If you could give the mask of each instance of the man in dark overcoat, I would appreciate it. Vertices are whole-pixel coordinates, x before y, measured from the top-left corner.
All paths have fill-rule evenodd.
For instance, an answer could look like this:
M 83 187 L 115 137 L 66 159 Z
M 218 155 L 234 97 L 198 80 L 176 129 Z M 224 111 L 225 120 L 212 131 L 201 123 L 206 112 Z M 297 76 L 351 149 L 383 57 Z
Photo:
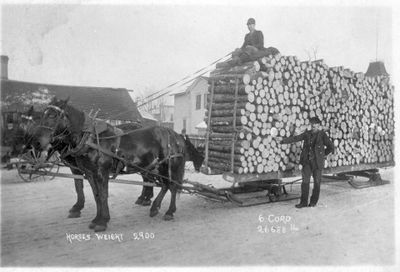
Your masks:
M 301 202 L 295 206 L 301 208 L 309 206 L 314 207 L 318 202 L 320 191 L 320 186 L 325 157 L 326 156 L 334 151 L 334 146 L 332 142 L 325 132 L 320 126 L 321 121 L 316 117 L 310 118 L 311 130 L 307 130 L 300 135 L 283 138 L 281 142 L 282 144 L 286 144 L 303 141 L 303 148 L 300 157 L 300 163 L 302 167 Z M 313 176 L 314 184 L 312 194 L 309 205 L 308 204 L 308 199 L 311 175 Z

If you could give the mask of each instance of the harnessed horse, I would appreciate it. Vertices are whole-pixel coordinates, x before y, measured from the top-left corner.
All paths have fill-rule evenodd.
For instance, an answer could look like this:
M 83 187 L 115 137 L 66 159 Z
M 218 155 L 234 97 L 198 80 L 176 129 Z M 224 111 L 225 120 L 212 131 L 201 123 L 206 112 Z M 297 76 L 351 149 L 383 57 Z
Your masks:
M 105 231 L 110 218 L 108 203 L 108 185 L 109 175 L 115 159 L 123 161 L 127 168 L 136 169 L 138 173 L 144 170 L 157 172 L 157 179 L 162 187 L 150 210 L 150 216 L 155 216 L 158 212 L 163 198 L 169 189 L 172 195 L 169 208 L 164 217 L 165 220 L 171 220 L 176 209 L 176 194 L 183 180 L 185 159 L 185 143 L 182 137 L 170 129 L 161 127 L 154 127 L 139 129 L 127 134 L 121 134 L 112 126 L 108 124 L 99 132 L 92 126 L 88 131 L 85 127 L 85 113 L 80 111 L 68 104 L 68 100 L 61 100 L 53 99 L 43 113 L 40 124 L 37 128 L 34 135 L 34 146 L 41 150 L 46 149 L 50 144 L 62 139 L 63 142 L 68 143 L 69 150 L 67 154 L 75 158 L 76 165 L 89 181 L 96 201 L 97 214 L 88 227 L 98 231 Z M 120 151 L 117 157 L 117 150 Z
M 85 174 L 78 168 L 75 157 L 70 154 L 67 154 L 70 144 L 67 138 L 61 139 L 63 138 L 58 138 L 53 142 L 51 147 L 49 151 L 49 156 L 51 156 L 52 152 L 58 151 L 61 155 L 61 159 L 65 165 L 69 167 L 73 175 L 81 175 Z M 83 179 L 74 178 L 75 189 L 77 196 L 76 202 L 69 211 L 68 218 L 75 218 L 80 217 L 82 208 L 84 208 L 85 200 Z M 115 126 L 125 132 L 133 130 L 141 127 L 142 126 L 136 123 L 129 123 L 131 124 L 126 124 Z
M 202 164 L 204 160 L 204 157 L 196 148 L 191 142 L 188 136 L 180 135 L 184 140 L 185 142 L 186 153 L 185 151 L 186 158 L 185 156 L 185 161 L 192 161 L 196 172 L 199 172 Z M 135 203 L 136 204 L 144 206 L 147 206 L 151 204 L 151 199 L 153 196 L 153 187 L 149 186 L 143 186 L 143 188 L 141 194 L 138 198 Z
M 68 146 L 68 142 L 63 142 L 60 138 L 57 142 L 53 142 L 52 146 L 49 151 L 49 156 L 51 156 L 52 152 L 57 151 L 61 154 L 61 158 L 65 165 L 71 169 L 72 174 L 77 175 L 84 175 L 79 169 L 75 161 L 75 157 L 68 155 L 63 154 Z M 75 218 L 80 217 L 82 208 L 84 208 L 85 200 L 83 179 L 79 179 L 75 178 L 74 181 L 77 198 L 76 202 L 69 211 L 68 218 Z M 192 161 L 195 169 L 198 172 L 204 160 L 204 156 L 195 148 L 188 138 L 186 138 L 185 141 L 186 152 L 185 153 L 186 156 L 185 161 Z M 135 203 L 136 204 L 144 206 L 148 206 L 151 205 L 151 199 L 154 195 L 152 186 L 143 186 L 142 192 Z M 116 127 L 122 130 L 125 133 L 130 132 L 143 127 L 137 123 L 127 123 L 125 124 L 117 125 Z M 143 181 L 146 182 L 152 182 L 153 180 L 146 176 L 147 175 L 142 175 Z M 119 172 L 115 168 L 114 178 L 119 174 L 123 174 L 123 172 Z

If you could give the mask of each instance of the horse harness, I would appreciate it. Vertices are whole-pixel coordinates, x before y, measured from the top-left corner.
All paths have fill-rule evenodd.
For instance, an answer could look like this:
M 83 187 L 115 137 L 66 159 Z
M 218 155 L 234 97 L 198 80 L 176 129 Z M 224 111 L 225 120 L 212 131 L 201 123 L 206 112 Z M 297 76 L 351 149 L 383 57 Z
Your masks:
M 113 158 L 123 163 L 124 166 L 128 166 L 136 169 L 142 175 L 148 177 L 152 177 L 167 178 L 166 177 L 152 171 L 160 165 L 175 158 L 184 157 L 182 153 L 174 154 L 170 154 L 161 160 L 159 158 L 155 158 L 149 165 L 143 168 L 129 161 L 115 153 L 103 148 L 99 145 L 95 144 L 91 142 L 84 143 L 89 147 Z M 181 186 L 180 182 L 174 181 L 171 177 L 171 163 L 168 163 L 168 178 L 169 181 L 176 184 L 176 185 Z M 114 174 L 114 178 L 117 176 L 122 169 L 120 169 Z M 161 184 L 155 179 L 152 180 L 158 185 L 161 186 Z
M 121 162 L 125 165 L 136 169 L 143 175 L 150 175 L 163 178 L 167 178 L 151 171 L 160 165 L 175 158 L 184 157 L 183 153 L 171 154 L 170 151 L 170 137 L 168 137 L 168 148 L 169 154 L 160 161 L 159 158 L 155 158 L 147 167 L 143 168 L 133 163 L 118 155 L 119 147 L 119 140 L 121 136 L 128 135 L 136 130 L 133 130 L 111 136 L 103 137 L 98 137 L 105 129 L 98 130 L 96 125 L 96 116 L 89 116 L 91 121 L 84 131 L 83 134 L 76 147 L 72 148 L 68 145 L 60 154 L 62 159 L 68 156 L 72 156 L 75 157 L 83 155 L 90 148 L 96 150 Z M 115 149 L 115 153 L 100 146 L 100 139 L 112 139 L 114 138 L 118 138 L 118 145 Z M 54 105 L 48 105 L 46 109 L 50 108 L 60 113 L 57 122 L 66 116 L 64 110 Z M 168 180 L 181 187 L 181 184 L 171 179 L 171 164 L 168 162 L 168 171 L 169 175 Z M 63 132 L 53 137 L 52 139 L 63 138 L 69 134 L 66 134 L 67 128 Z M 56 129 L 43 125 L 39 126 L 53 131 Z M 93 134 L 95 136 L 96 144 L 90 139 Z M 119 175 L 118 171 L 115 175 Z M 101 122 L 105 122 L 101 120 Z

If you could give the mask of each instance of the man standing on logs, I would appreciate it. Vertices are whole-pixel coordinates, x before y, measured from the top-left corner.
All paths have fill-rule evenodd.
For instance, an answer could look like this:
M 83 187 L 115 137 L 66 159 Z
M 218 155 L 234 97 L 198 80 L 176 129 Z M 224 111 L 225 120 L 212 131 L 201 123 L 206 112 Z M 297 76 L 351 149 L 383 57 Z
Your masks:
M 314 207 L 318 202 L 320 191 L 320 186 L 325 156 L 333 152 L 334 150 L 334 146 L 332 142 L 325 132 L 320 127 L 321 121 L 316 117 L 311 117 L 310 121 L 312 129 L 305 132 L 299 135 L 282 139 L 281 144 L 287 144 L 300 141 L 304 141 L 303 145 L 303 149 L 300 156 L 300 163 L 302 168 L 301 200 L 299 204 L 295 205 L 297 209 L 309 206 Z M 308 199 L 311 175 L 313 176 L 314 184 L 312 194 L 309 205 L 308 204 Z M 293 126 L 291 132 L 293 135 L 294 130 Z

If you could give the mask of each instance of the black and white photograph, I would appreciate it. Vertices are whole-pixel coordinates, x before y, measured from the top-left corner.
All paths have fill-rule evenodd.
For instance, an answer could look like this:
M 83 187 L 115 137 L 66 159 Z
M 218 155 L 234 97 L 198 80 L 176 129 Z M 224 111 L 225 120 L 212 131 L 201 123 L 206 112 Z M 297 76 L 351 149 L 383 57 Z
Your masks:
M 396 183 L 398 159 L 398 116 L 400 5 L 390 0 L 338 1 L 293 0 L 275 1 L 144 0 L 16 1 L 1 0 L 0 5 L 1 165 L 1 269 L 47 269 L 71 270 L 91 268 L 163 271 L 189 270 L 226 271 L 399 271 L 399 187 Z

